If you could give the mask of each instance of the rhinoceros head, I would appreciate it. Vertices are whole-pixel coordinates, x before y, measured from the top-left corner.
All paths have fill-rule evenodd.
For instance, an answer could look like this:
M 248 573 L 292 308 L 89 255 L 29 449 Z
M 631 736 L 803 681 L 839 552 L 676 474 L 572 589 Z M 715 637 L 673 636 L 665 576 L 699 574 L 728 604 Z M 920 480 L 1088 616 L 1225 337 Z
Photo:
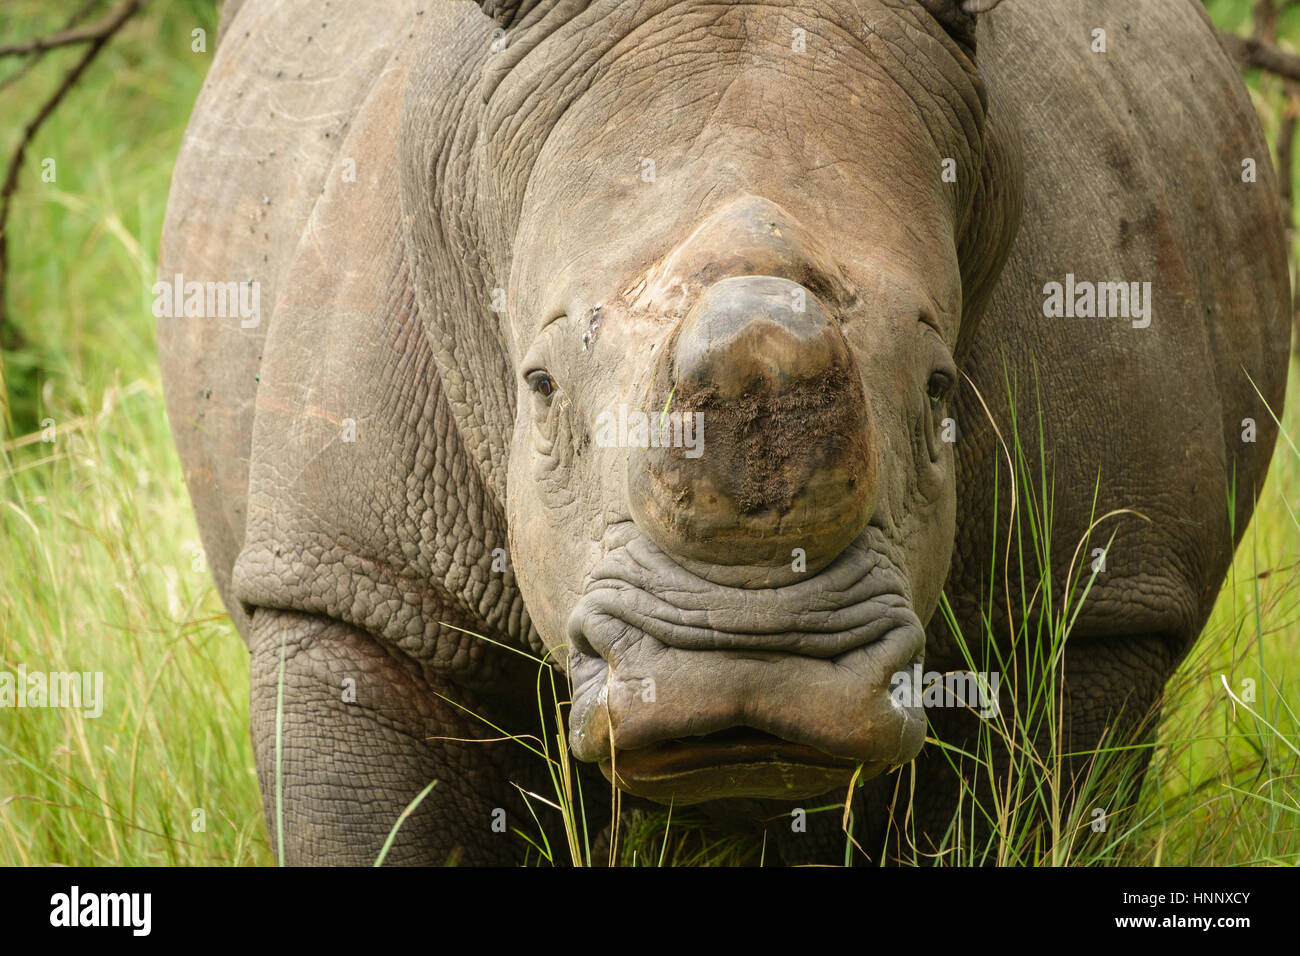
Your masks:
M 482 3 L 482 55 L 464 79 L 475 86 L 454 141 L 411 146 L 404 176 L 424 314 L 460 431 L 505 505 L 512 565 L 537 632 L 570 675 L 572 750 L 631 792 L 678 804 L 729 796 L 807 797 L 912 758 L 922 745 L 924 716 L 890 690 L 921 656 L 954 546 L 956 494 L 949 404 L 975 321 L 1012 241 L 1020 201 L 1014 144 L 975 62 L 975 16 L 988 0 L 829 0 L 795 3 L 559 2 Z M 445 109 L 407 89 L 407 109 L 426 118 Z

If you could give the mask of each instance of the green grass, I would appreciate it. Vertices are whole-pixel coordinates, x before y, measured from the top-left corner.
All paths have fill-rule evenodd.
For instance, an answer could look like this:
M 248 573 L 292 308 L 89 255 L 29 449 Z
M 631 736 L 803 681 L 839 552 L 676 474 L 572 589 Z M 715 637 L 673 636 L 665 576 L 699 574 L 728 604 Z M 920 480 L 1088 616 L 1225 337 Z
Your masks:
M 190 31 L 200 25 L 216 36 L 211 2 L 157 3 L 113 41 L 30 148 L 11 224 L 10 326 L 3 333 L 5 375 L 0 387 L 11 417 L 0 430 L 0 669 L 103 671 L 104 715 L 94 720 L 73 709 L 0 712 L 0 864 L 274 865 L 248 736 L 248 657 L 194 552 L 200 544 L 166 422 L 157 370 L 149 293 L 172 165 L 211 55 L 190 52 Z M 1294 863 L 1300 850 L 1300 681 L 1300 414 L 1300 384 L 1293 370 L 1285 427 L 1269 480 L 1200 644 L 1172 680 L 1151 768 L 1122 829 L 1086 841 L 1088 801 L 1071 815 L 1059 811 L 1052 760 L 1026 762 L 1000 804 L 981 810 L 966 802 L 958 819 L 965 828 L 973 813 L 990 812 L 1000 829 L 996 846 L 963 847 L 942 862 L 1207 864 Z M 528 797 L 536 814 L 563 814 L 565 846 L 552 846 L 532 830 L 529 862 L 601 862 L 605 853 L 626 865 L 719 865 L 770 860 L 761 843 L 708 834 L 690 812 L 629 813 L 607 851 L 585 828 L 584 804 L 611 796 L 578 792 L 561 733 L 549 741 L 527 741 L 552 768 L 554 792 Z M 0 44 L 57 29 L 79 3 L 8 0 L 0 8 Z M 26 119 L 78 54 L 62 50 L 0 93 L 0 116 Z M 1019 467 L 1027 561 L 1050 533 L 1050 498 L 1033 490 L 1034 462 Z M 1267 129 L 1276 129 L 1281 92 L 1271 79 L 1250 78 Z M 1241 28 L 1245 0 L 1209 4 L 1219 22 Z M 1047 829 L 1029 824 L 1024 809 L 1037 799 L 1049 810 Z M 1058 640 L 1069 616 L 1056 607 L 1041 625 Z M 1014 740 L 1027 729 L 1013 720 L 988 730 Z M 0 130 L 4 156 L 17 141 L 18 124 Z M 57 181 L 41 182 L 41 159 L 56 159 Z M 1225 688 L 1240 696 L 1253 679 L 1255 702 L 1235 705 Z M 538 686 L 538 707 L 555 706 L 549 681 Z M 54 420 L 55 442 L 40 441 L 45 419 Z M 1051 718 L 1049 687 L 1037 713 Z M 1287 35 L 1300 36 L 1299 21 L 1283 23 Z M 18 65 L 0 60 L 0 80 Z M 206 826 L 192 827 L 201 808 Z
M 272 862 L 259 799 L 248 731 L 247 654 L 215 595 L 209 573 L 194 561 L 199 539 L 168 430 L 156 363 L 150 293 L 170 174 L 189 111 L 208 67 L 208 56 L 190 53 L 190 29 L 215 26 L 212 4 L 158 3 L 110 44 L 30 148 L 11 223 L 12 283 L 4 359 L 13 429 L 0 425 L 0 577 L 0 669 L 103 671 L 106 704 L 96 720 L 74 709 L 7 711 L 0 715 L 0 863 L 72 863 L 113 865 L 264 864 Z M 78 53 L 58 50 L 21 80 L 0 91 L 0 116 L 27 118 Z M 62 25 L 76 3 L 9 2 L 0 7 L 0 43 L 20 40 Z M 0 141 L 6 157 L 17 140 L 18 127 L 5 122 Z M 56 159 L 56 182 L 41 182 L 41 159 Z M 40 442 L 40 422 L 53 418 L 56 441 Z M 197 809 L 204 810 L 204 831 L 194 830 Z M 0 78 L 18 64 L 0 60 Z
M 1300 371 L 1293 362 L 1289 387 L 1288 412 L 1263 495 L 1234 557 L 1233 566 L 1200 641 L 1166 689 L 1169 700 L 1158 749 L 1139 805 L 1154 821 L 1130 850 L 1131 862 L 1177 865 L 1300 861 L 1300 523 L 1296 522 L 1300 507 Z M 1228 691 L 1241 698 L 1247 681 L 1253 682 L 1255 701 L 1234 703 Z

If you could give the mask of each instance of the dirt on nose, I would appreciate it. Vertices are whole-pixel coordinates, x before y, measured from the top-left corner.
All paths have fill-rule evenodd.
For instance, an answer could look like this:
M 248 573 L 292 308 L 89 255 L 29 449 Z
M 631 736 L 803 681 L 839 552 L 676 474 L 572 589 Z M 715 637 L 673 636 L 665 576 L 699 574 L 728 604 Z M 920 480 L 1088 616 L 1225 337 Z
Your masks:
M 636 450 L 629 461 L 633 516 L 664 550 L 690 559 L 723 564 L 790 564 L 793 549 L 802 549 L 810 572 L 825 566 L 864 528 L 874 501 L 876 462 L 866 401 L 856 364 L 837 324 L 813 294 L 792 281 L 769 276 L 731 277 L 705 291 L 659 358 L 651 384 L 652 394 L 669 395 L 665 408 L 701 424 L 702 448 L 693 452 L 674 446 Z

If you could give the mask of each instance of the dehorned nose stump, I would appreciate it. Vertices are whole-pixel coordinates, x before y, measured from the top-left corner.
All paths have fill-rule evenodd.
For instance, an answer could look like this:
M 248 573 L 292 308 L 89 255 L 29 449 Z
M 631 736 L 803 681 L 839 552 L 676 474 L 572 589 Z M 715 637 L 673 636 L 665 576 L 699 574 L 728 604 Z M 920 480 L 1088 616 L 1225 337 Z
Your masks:
M 681 558 L 721 565 L 791 566 L 795 548 L 803 549 L 809 574 L 829 564 L 864 528 L 874 503 L 876 468 L 870 420 L 857 366 L 838 325 L 811 292 L 793 281 L 769 276 L 723 278 L 704 291 L 658 359 L 649 389 L 651 428 L 655 427 L 667 401 L 667 411 L 699 418 L 703 442 L 692 458 L 684 447 L 634 448 L 629 465 L 630 506 L 637 524 L 666 552 Z

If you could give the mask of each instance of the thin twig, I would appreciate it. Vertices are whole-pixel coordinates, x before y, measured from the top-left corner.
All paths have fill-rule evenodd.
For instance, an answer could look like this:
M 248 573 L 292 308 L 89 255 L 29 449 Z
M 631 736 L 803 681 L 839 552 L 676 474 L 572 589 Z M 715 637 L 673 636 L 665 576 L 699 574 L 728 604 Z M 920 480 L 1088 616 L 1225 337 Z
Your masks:
M 1241 66 L 1258 68 L 1290 80 L 1300 82 L 1300 56 L 1286 52 L 1274 45 L 1253 37 L 1243 37 L 1224 31 L 1219 31 L 1219 37 L 1224 48 Z
M 27 42 L 0 46 L 0 56 L 25 56 L 61 47 L 90 43 L 113 34 L 132 16 L 144 0 L 128 0 L 99 22 L 82 27 L 63 30 L 47 36 L 36 38 Z
M 19 68 L 0 81 L 0 91 L 15 82 L 36 66 L 43 58 L 46 51 L 42 51 L 24 60 Z M 68 30 L 80 23 L 101 0 L 87 0 L 65 23 L 63 30 Z
M 12 202 L 26 150 L 43 124 L 120 27 L 145 4 L 148 0 L 126 0 L 115 12 L 95 26 L 72 32 L 88 35 L 88 46 L 80 59 L 64 78 L 55 92 L 43 105 L 25 129 L 21 140 L 10 161 L 0 193 L 0 332 L 2 332 L 7 315 L 8 241 L 7 225 Z

